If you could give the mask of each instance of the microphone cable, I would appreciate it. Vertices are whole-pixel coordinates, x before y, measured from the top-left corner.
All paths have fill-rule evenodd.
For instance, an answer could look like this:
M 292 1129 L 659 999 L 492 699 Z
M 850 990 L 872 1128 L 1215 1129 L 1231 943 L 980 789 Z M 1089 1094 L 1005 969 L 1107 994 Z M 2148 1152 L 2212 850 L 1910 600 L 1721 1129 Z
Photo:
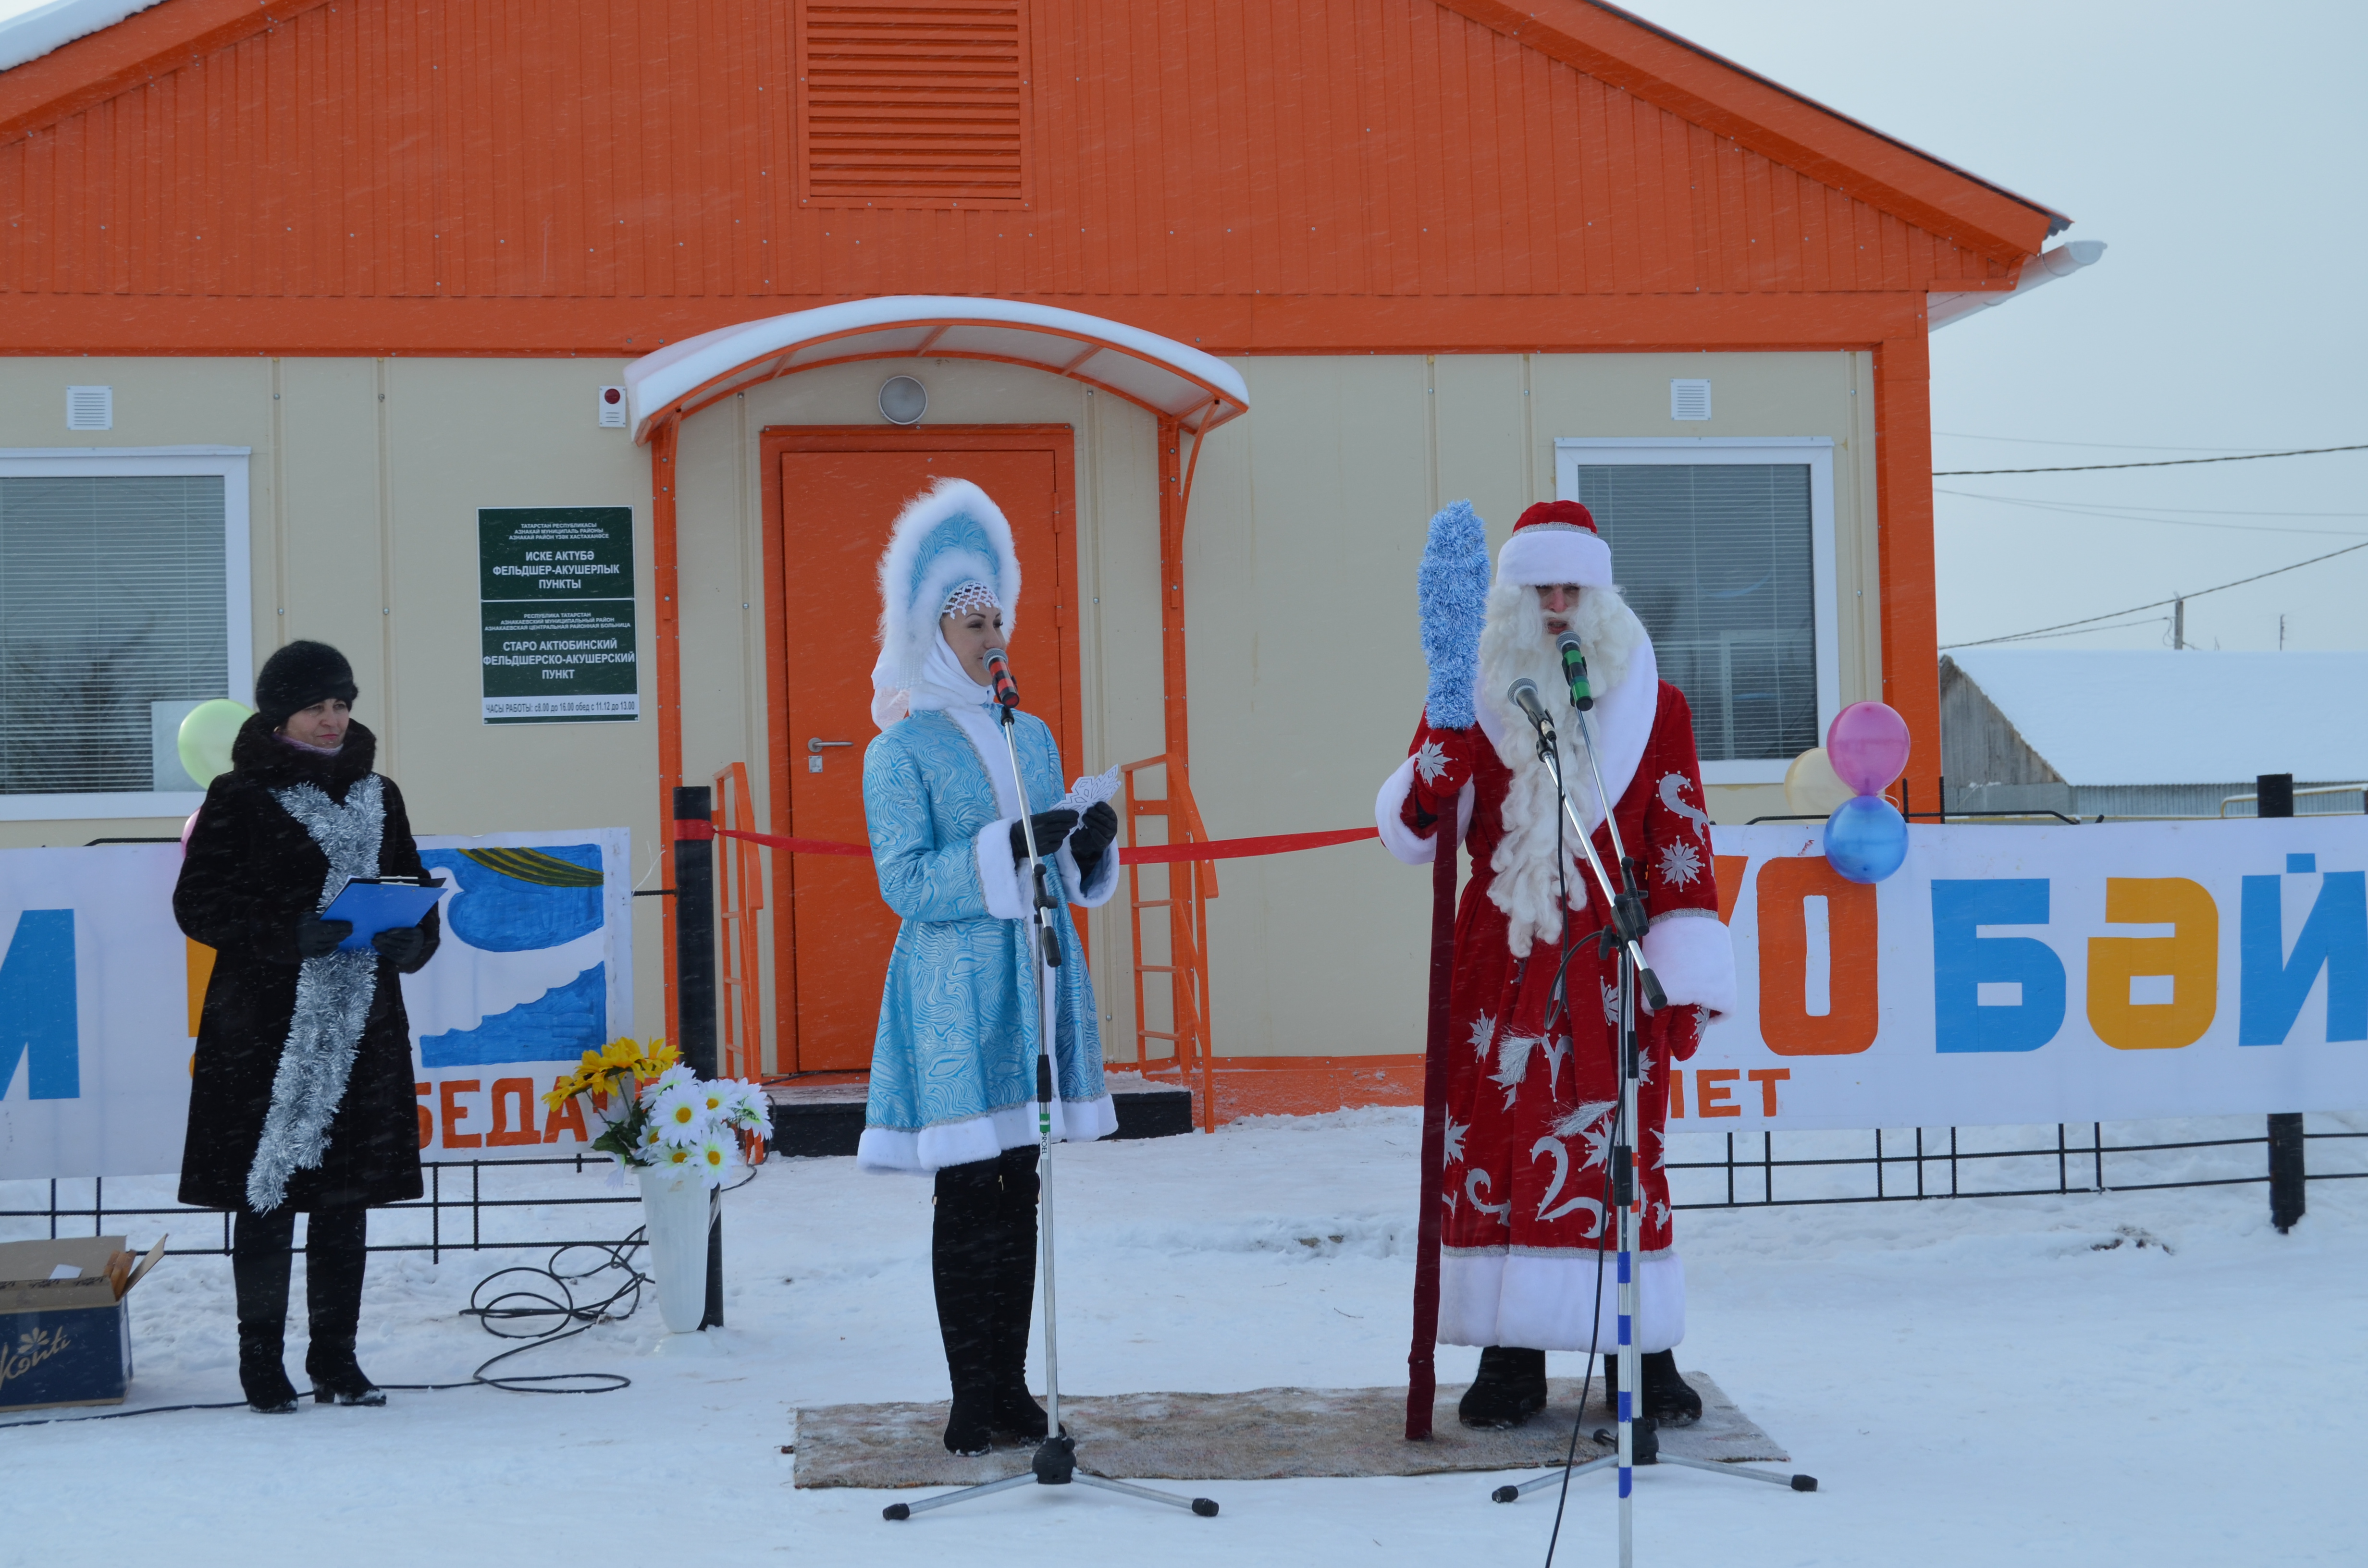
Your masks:
M 647 1244 L 644 1225 L 616 1243 L 575 1243 L 556 1247 L 542 1267 L 521 1265 L 500 1269 L 480 1280 L 459 1315 L 474 1318 L 495 1337 L 525 1341 L 484 1359 L 464 1381 L 420 1384 L 375 1384 L 390 1392 L 438 1392 L 482 1386 L 520 1393 L 559 1394 L 614 1392 L 632 1386 L 632 1380 L 619 1373 L 597 1371 L 487 1375 L 489 1369 L 509 1358 L 575 1336 L 599 1324 L 624 1322 L 642 1305 L 642 1290 L 655 1281 L 634 1266 L 632 1251 Z M 169 1403 L 86 1415 L 0 1421 L 0 1429 L 122 1419 L 155 1414 L 248 1408 L 249 1401 Z M 613 1270 L 621 1271 L 625 1279 L 605 1296 L 578 1302 L 571 1286 Z M 578 1249 L 600 1256 L 588 1268 L 564 1269 L 561 1259 Z M 514 1274 L 546 1282 L 514 1286 L 487 1298 L 488 1287 Z M 717 1197 L 748 1184 L 757 1176 L 754 1166 L 739 1180 L 717 1190 Z M 502 1325 L 554 1319 L 546 1326 L 524 1333 Z

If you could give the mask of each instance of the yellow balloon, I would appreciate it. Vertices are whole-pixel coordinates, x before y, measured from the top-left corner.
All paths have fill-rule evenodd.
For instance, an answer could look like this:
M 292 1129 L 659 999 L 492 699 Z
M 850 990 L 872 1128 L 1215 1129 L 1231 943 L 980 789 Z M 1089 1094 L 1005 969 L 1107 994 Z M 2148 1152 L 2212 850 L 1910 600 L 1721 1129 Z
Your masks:
M 1837 776 L 1822 745 L 1801 753 L 1789 767 L 1783 785 L 1788 809 L 1794 814 L 1826 816 L 1854 797 L 1852 790 Z
M 201 703 L 184 717 L 177 733 L 176 751 L 184 770 L 202 790 L 216 777 L 230 770 L 233 744 L 237 733 L 254 710 L 231 699 L 222 699 Z

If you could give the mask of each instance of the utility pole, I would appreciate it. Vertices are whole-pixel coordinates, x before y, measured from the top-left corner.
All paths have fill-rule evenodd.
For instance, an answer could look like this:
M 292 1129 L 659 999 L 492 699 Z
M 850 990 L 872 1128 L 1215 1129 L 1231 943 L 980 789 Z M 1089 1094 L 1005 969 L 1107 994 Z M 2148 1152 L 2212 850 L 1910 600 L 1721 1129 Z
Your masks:
M 2174 597 L 2173 637 L 2175 650 L 2183 650 L 2185 646 L 2184 631 L 2184 596 Z

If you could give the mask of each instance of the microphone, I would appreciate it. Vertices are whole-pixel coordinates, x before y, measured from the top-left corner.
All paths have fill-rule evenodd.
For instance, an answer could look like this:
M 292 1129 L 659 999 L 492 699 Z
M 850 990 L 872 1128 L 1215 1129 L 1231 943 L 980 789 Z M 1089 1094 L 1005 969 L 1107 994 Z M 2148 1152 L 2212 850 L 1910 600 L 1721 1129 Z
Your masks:
M 1507 700 L 1517 706 L 1533 726 L 1543 733 L 1551 733 L 1553 726 L 1540 701 L 1538 688 L 1534 681 L 1525 676 L 1514 681 L 1508 689 Z
M 994 701 L 1008 709 L 1017 709 L 1019 704 L 1019 693 L 1010 673 L 1005 650 L 999 647 L 990 647 L 985 651 L 984 657 L 994 690 Z
M 1575 633 L 1565 631 L 1556 641 L 1564 675 L 1568 685 L 1573 707 L 1582 712 L 1591 710 L 1594 701 L 1588 676 L 1586 661 L 1580 641 Z

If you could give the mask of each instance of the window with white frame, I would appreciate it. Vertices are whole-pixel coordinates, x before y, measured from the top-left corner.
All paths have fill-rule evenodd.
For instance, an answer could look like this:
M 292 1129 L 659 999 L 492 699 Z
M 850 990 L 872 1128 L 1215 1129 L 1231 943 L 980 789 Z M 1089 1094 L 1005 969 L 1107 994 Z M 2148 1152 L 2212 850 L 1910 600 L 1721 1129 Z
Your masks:
M 1688 698 L 1706 783 L 1777 782 L 1793 756 L 1816 745 L 1839 700 L 1830 438 L 1819 438 L 1558 439 L 1557 495 L 1587 505 L 1611 551 L 1615 580 L 1652 637 L 1661 676 Z
M 194 810 L 201 788 L 178 763 L 178 723 L 190 709 L 212 698 L 251 698 L 245 449 L 192 449 L 135 451 L 0 451 L 0 818 L 166 815 Z

